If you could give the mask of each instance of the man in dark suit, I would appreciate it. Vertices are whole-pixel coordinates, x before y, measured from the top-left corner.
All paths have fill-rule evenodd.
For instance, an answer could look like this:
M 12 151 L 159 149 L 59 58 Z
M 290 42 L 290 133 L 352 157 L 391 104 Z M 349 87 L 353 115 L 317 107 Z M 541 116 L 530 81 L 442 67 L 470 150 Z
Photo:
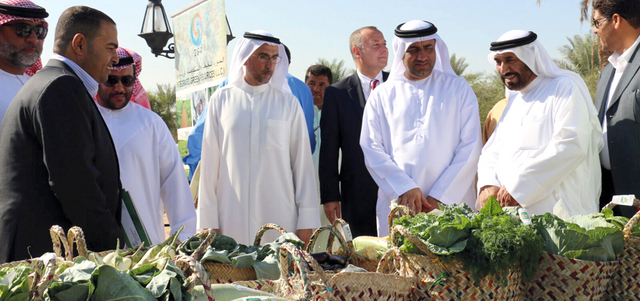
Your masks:
M 636 0 L 592 0 L 594 33 L 598 35 L 600 44 L 605 52 L 614 52 L 608 59 L 610 63 L 601 72 L 595 99 L 603 129 L 605 145 L 600 154 L 601 163 L 603 171 L 602 176 L 603 181 L 600 205 L 603 206 L 610 202 L 613 195 L 635 194 L 636 198 L 640 198 L 640 56 L 639 52 L 640 32 L 640 2 Z M 621 214 L 630 217 L 636 212 L 636 208 L 623 206 L 618 206 Z
M 7 111 L 0 130 L 0 244 L 0 262 L 13 261 L 39 256 L 52 249 L 49 228 L 53 225 L 59 225 L 65 229 L 75 225 L 81 227 L 84 231 L 88 248 L 95 251 L 114 249 L 117 239 L 123 239 L 120 223 L 121 206 L 119 173 L 117 156 L 108 129 L 93 100 L 100 83 L 106 81 L 112 65 L 118 62 L 116 50 L 118 45 L 116 23 L 102 12 L 88 7 L 76 6 L 64 11 L 58 21 L 55 35 L 54 54 L 46 67 L 34 75 L 18 93 Z
M 369 26 L 358 29 L 351 34 L 349 41 L 350 50 L 357 69 L 354 74 L 326 88 L 320 124 L 322 144 L 320 148 L 319 171 L 321 201 L 328 219 L 331 223 L 337 217 L 341 217 L 350 224 L 351 231 L 354 237 L 364 235 L 377 236 L 376 215 L 376 207 L 378 188 L 365 167 L 363 154 L 359 144 L 363 110 L 371 90 L 388 78 L 388 73 L 380 71 L 387 65 L 388 51 L 383 34 L 375 27 Z M 341 150 L 341 162 L 339 167 L 339 154 Z

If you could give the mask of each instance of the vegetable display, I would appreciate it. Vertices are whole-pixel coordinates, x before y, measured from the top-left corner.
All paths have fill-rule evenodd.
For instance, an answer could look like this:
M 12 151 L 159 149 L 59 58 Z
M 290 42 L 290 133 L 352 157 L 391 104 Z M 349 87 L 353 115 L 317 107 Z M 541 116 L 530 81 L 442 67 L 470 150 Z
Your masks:
M 278 262 L 278 257 L 279 247 L 285 242 L 290 242 L 299 247 L 303 247 L 305 243 L 292 233 L 286 233 L 277 238 L 274 242 L 261 245 L 257 245 L 247 246 L 243 244 L 239 244 L 232 238 L 218 233 L 216 237 L 206 250 L 200 261 L 204 263 L 208 261 L 218 263 L 231 264 L 236 268 L 241 268 L 243 269 L 253 267 L 256 273 L 257 279 L 269 279 L 274 280 L 280 278 L 280 272 Z M 180 251 L 186 254 L 192 254 L 202 243 L 203 239 L 194 235 L 185 242 Z
M 525 281 L 532 279 L 539 263 L 539 259 L 542 252 L 542 240 L 531 227 L 522 224 L 517 217 L 517 209 L 503 210 L 495 199 L 491 196 L 480 212 L 476 213 L 465 204 L 441 205 L 440 209 L 430 213 L 420 213 L 415 216 L 404 216 L 394 221 L 394 225 L 401 225 L 417 236 L 432 253 L 439 256 L 444 261 L 461 260 L 465 268 L 476 281 L 489 274 L 499 275 L 511 268 L 520 268 Z M 404 239 L 397 243 L 403 252 L 422 254 L 420 250 L 408 240 Z

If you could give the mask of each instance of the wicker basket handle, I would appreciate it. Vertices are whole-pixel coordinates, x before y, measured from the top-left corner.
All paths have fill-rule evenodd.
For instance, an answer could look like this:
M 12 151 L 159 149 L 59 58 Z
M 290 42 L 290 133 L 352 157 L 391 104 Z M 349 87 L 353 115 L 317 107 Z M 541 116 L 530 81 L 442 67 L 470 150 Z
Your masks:
M 57 225 L 53 225 L 50 229 L 50 234 L 52 241 L 53 245 L 53 249 L 56 255 L 57 256 L 62 258 L 68 261 L 73 261 L 73 255 L 71 247 L 69 245 L 69 241 L 64 231 L 61 227 Z M 63 258 L 62 252 L 63 247 L 65 253 Z
M 341 245 L 346 252 L 351 255 L 355 253 L 355 249 L 352 240 L 347 241 L 346 236 L 344 231 L 344 227 L 347 226 L 348 228 L 348 223 L 340 218 L 336 218 L 333 223 L 332 226 L 340 233 L 346 244 L 347 249 L 343 243 Z M 326 252 L 331 253 L 335 239 L 334 238 L 334 232 L 330 230 L 327 242 L 327 247 Z M 312 249 L 307 249 L 310 254 Z M 340 240 L 337 242 L 341 243 Z
M 73 249 L 75 243 L 78 251 L 78 255 L 86 258 L 88 254 L 88 250 L 86 244 L 84 234 L 81 228 L 77 226 L 72 226 L 69 230 L 67 235 L 70 248 Z
M 308 276 L 309 272 L 308 263 L 312 266 L 319 277 L 322 284 L 327 285 L 327 277 L 323 270 L 315 260 L 304 251 L 300 249 L 288 242 L 281 245 L 279 254 L 280 276 L 280 285 L 283 291 L 282 294 L 290 296 L 298 286 L 296 282 L 300 281 L 304 290 L 302 300 L 310 300 L 313 295 L 310 281 Z M 289 273 L 291 266 L 293 266 L 293 274 Z
M 638 213 L 637 211 L 634 215 L 628 222 L 623 229 L 623 231 L 625 238 L 627 238 L 631 236 L 633 234 L 631 232 L 636 225 L 640 219 L 640 210 Z M 634 200 L 634 204 L 635 206 L 635 202 Z M 636 201 L 638 201 L 637 198 Z
M 271 230 L 269 229 L 277 230 L 282 235 L 286 234 L 287 232 L 284 228 L 276 224 L 271 223 L 267 223 L 260 228 L 256 234 L 254 241 L 254 245 L 259 246 L 261 242 L 262 237 L 266 231 Z
M 176 257 L 176 266 L 180 268 L 185 275 L 189 275 L 187 279 L 188 286 L 186 291 L 191 292 L 195 286 L 198 282 L 202 284 L 204 289 L 205 294 L 207 297 L 208 301 L 214 301 L 215 297 L 211 289 L 210 279 L 206 270 L 194 257 L 187 255 L 181 254 Z
M 410 209 L 407 207 L 403 205 L 398 205 L 392 209 L 391 210 L 388 216 L 388 220 L 389 232 L 390 234 L 393 226 L 393 222 L 396 217 L 399 217 L 405 215 L 411 215 Z
M 401 266 L 398 265 L 402 262 L 406 262 L 406 260 L 401 260 L 406 257 L 397 247 L 393 247 L 388 249 L 380 260 L 377 269 L 377 273 L 391 274 L 395 274 L 399 275 L 404 276 L 403 270 Z
M 205 252 L 209 245 L 214 241 L 217 236 L 217 232 L 212 229 L 207 228 L 195 234 L 194 236 L 202 239 L 203 240 L 199 246 L 194 251 L 190 256 L 194 258 L 199 261 Z M 182 247 L 190 240 L 186 240 L 178 246 L 178 250 L 182 250 Z M 181 251 L 179 251 L 179 254 L 187 256 Z
M 349 258 L 350 258 L 354 251 L 353 244 L 347 243 L 343 235 L 334 227 L 330 225 L 326 225 L 320 227 L 315 230 L 309 241 L 309 243 L 306 248 L 306 252 L 311 253 L 314 248 L 315 244 L 319 239 L 320 234 L 325 231 L 329 231 L 330 235 L 329 235 L 328 239 L 330 239 L 328 246 L 332 246 L 333 237 L 337 238 L 337 239 L 345 253 L 344 256 L 346 262 L 349 262 Z M 331 254 L 330 249 L 327 249 L 327 252 Z
M 399 236 L 403 236 L 411 242 L 421 251 L 427 256 L 436 258 L 435 256 L 424 244 L 421 240 L 407 229 L 401 225 L 397 225 L 392 228 L 389 238 L 393 247 L 398 247 L 398 243 Z

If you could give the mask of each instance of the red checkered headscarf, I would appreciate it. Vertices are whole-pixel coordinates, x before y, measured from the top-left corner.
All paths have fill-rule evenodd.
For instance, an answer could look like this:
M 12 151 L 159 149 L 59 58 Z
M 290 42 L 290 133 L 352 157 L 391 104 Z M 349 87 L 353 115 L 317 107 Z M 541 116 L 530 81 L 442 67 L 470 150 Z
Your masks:
M 136 79 L 133 87 L 132 94 L 132 101 L 148 109 L 151 109 L 149 100 L 145 90 L 142 86 L 139 80 L 139 75 L 142 69 L 142 57 L 134 51 L 121 47 L 116 49 L 119 59 L 133 57 L 133 63 L 129 64 L 118 64 L 117 66 L 113 66 L 110 70 L 121 70 L 135 65 L 134 74 Z
M 3 13 L 3 10 L 0 10 L 0 25 L 13 21 L 18 20 L 22 20 L 31 21 L 37 23 L 43 23 L 45 27 L 48 27 L 48 23 L 42 18 L 36 18 L 26 17 L 15 15 L 8 13 Z M 45 10 L 41 7 L 35 4 L 29 0 L 0 0 L 0 4 L 7 6 L 12 6 L 18 8 L 29 8 L 41 10 L 41 14 L 48 16 Z M 38 70 L 42 69 L 42 63 L 39 58 L 34 65 L 26 69 L 25 73 L 31 76 L 37 72 Z

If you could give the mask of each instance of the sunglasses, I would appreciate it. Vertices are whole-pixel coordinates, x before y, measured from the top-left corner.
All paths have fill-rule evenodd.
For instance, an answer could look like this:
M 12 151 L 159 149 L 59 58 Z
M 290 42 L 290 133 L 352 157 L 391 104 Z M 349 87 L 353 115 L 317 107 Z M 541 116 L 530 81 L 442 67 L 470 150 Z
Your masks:
M 111 75 L 109 75 L 107 81 L 103 84 L 108 87 L 112 87 L 116 86 L 120 81 L 124 87 L 132 87 L 135 81 L 135 77 L 130 75 L 122 76 L 122 77 Z
M 20 37 L 27 38 L 34 32 L 38 40 L 44 40 L 48 32 L 48 28 L 41 25 L 35 25 L 35 26 L 25 23 L 15 23 L 13 24 L 5 24 L 2 26 L 14 27 L 16 30 L 16 35 Z

